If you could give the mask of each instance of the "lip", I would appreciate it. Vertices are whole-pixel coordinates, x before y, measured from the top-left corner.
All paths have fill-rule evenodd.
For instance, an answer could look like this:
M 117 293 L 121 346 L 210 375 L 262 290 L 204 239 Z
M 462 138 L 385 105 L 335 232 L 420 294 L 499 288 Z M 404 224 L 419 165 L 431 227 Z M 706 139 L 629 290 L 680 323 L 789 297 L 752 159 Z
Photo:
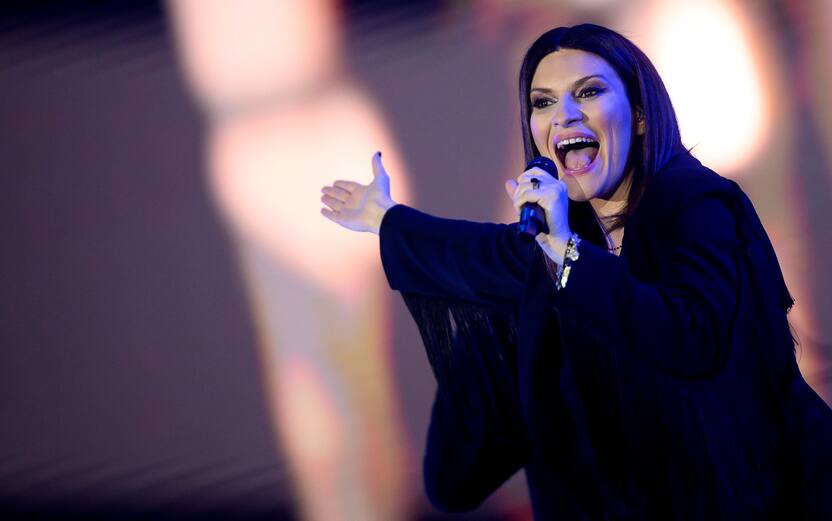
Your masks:
M 554 136 L 552 142 L 553 158 L 559 166 L 564 175 L 577 176 L 588 173 L 596 164 L 600 155 L 600 141 L 594 134 L 583 132 L 570 132 Z M 557 143 L 566 139 L 576 138 L 577 137 L 584 137 L 592 139 L 599 143 L 598 153 L 593 161 L 584 168 L 572 170 L 567 168 L 564 163 L 562 163 L 559 155 L 557 152 Z

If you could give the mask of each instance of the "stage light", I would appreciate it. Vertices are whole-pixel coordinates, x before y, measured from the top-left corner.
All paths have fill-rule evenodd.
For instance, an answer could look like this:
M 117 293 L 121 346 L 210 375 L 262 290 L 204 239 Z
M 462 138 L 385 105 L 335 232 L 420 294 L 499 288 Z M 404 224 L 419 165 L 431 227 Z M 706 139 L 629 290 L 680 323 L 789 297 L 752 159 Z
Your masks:
M 651 25 L 652 33 L 645 45 L 669 91 L 678 117 L 685 146 L 694 146 L 694 154 L 710 167 L 727 174 L 737 174 L 757 152 L 767 137 L 769 118 L 765 96 L 754 60 L 749 38 L 737 15 L 726 2 L 717 0 L 686 2 L 675 0 L 658 5 Z

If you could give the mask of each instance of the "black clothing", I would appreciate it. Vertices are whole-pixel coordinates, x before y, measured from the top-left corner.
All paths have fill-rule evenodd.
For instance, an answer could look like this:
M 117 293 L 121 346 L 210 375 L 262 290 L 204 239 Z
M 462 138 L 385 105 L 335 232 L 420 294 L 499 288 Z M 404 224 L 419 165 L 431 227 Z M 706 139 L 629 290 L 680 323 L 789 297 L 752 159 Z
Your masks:
M 832 506 L 824 494 L 832 493 L 832 411 L 807 385 L 798 371 L 786 313 L 792 304 L 771 245 L 747 197 L 735 183 L 712 173 L 686 152 L 675 156 L 657 173 L 627 224 L 620 257 L 607 253 L 601 232 L 587 203 L 570 203 L 570 227 L 583 238 L 566 287 L 556 293 L 539 247 L 519 240 L 515 225 L 489 224 L 436 218 L 399 204 L 389 210 L 380 225 L 381 258 L 391 288 L 401 291 L 421 333 L 438 382 L 424 462 L 426 493 L 437 507 L 451 511 L 471 510 L 521 467 L 525 469 L 536 519 L 704 519 L 832 519 Z

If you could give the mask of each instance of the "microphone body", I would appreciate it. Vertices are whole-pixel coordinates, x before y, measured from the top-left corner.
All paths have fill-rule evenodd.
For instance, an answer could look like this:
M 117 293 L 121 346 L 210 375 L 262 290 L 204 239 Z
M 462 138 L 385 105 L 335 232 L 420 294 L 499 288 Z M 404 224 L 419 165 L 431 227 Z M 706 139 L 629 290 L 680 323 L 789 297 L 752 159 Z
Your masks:
M 542 207 L 535 203 L 526 203 L 521 207 L 520 218 L 518 228 L 518 234 L 522 240 L 530 241 L 534 239 L 538 233 L 548 233 L 549 229 L 545 217 L 545 212 Z M 553 177 L 557 178 L 557 167 L 551 159 L 541 156 L 532 159 L 527 165 L 526 170 L 536 167 L 540 168 Z

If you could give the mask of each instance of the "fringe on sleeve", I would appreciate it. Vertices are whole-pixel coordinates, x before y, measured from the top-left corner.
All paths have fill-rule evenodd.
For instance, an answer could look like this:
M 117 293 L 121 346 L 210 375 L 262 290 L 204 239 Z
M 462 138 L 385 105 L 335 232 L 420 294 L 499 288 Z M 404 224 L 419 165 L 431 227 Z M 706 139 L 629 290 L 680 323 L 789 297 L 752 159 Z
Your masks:
M 440 299 L 402 291 L 402 296 L 418 328 L 425 347 L 427 356 L 439 386 L 446 388 L 452 400 L 454 413 L 468 436 L 477 436 L 485 427 L 516 420 L 518 412 L 516 401 L 516 347 L 517 331 L 516 320 L 510 312 L 478 306 L 463 302 Z

